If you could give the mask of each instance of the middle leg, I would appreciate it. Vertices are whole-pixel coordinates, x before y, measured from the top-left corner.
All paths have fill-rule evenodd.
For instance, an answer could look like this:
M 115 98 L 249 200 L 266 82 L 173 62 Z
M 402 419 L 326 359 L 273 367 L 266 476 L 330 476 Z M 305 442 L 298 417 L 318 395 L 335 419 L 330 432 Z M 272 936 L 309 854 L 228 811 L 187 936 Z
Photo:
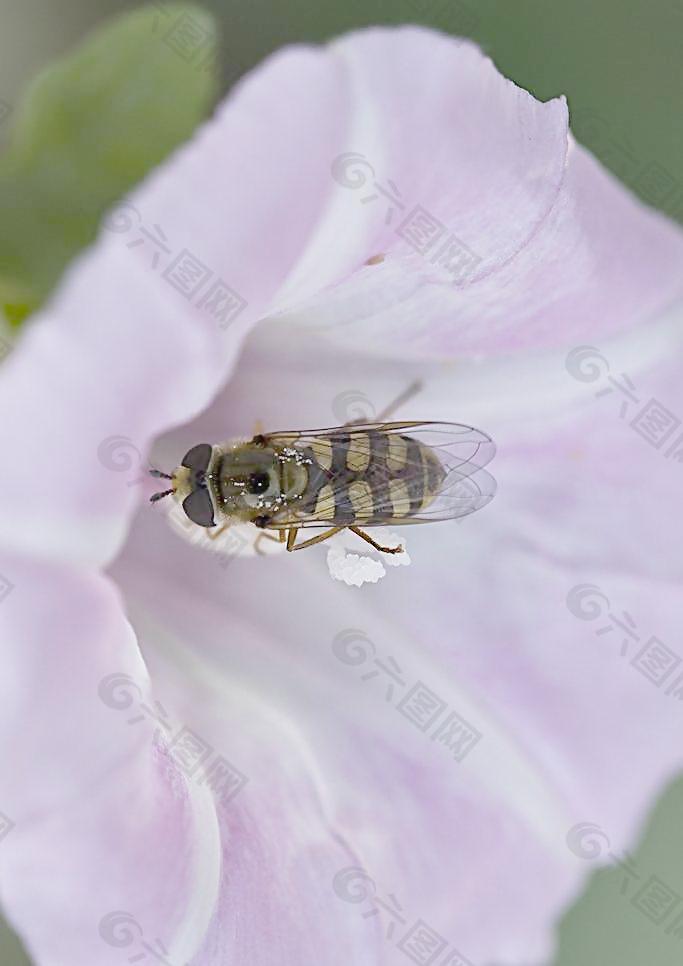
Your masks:
M 336 526 L 314 537 L 304 540 L 301 544 L 295 545 L 296 538 L 299 528 L 290 528 L 287 540 L 287 550 L 290 551 L 298 550 L 321 542 L 328 539 L 343 530 L 345 526 Z

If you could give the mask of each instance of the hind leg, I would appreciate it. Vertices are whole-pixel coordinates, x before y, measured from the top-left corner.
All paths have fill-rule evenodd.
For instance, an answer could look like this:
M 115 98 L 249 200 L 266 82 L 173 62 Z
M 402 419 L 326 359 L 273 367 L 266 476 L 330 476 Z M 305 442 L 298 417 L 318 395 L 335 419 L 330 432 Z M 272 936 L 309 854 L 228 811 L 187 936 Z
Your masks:
M 422 383 L 418 380 L 414 380 L 406 389 L 372 420 L 368 420 L 362 417 L 346 422 L 344 426 L 351 426 L 355 424 L 362 424 L 368 422 L 383 422 L 402 405 L 415 395 L 420 392 L 422 388 Z
M 389 547 L 383 546 L 378 543 L 368 534 L 366 532 L 355 526 L 350 526 L 349 529 L 371 545 L 377 550 L 384 553 L 394 554 L 403 552 L 403 547 L 400 545 L 396 547 Z

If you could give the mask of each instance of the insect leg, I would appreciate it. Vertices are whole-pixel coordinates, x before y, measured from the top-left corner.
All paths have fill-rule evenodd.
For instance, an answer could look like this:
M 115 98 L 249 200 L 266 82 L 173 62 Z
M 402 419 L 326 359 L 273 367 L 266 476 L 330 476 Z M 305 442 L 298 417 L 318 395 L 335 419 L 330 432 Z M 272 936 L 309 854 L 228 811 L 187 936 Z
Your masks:
M 278 537 L 261 530 L 254 543 L 254 549 L 257 554 L 264 555 L 264 552 L 259 549 L 259 544 L 262 539 L 270 540 L 280 544 L 284 542 L 286 538 L 284 530 L 278 530 Z
M 420 380 L 415 380 L 391 403 L 381 412 L 376 417 L 376 421 L 380 422 L 384 421 L 403 404 L 421 391 L 423 387 Z
M 368 534 L 359 528 L 354 526 L 350 526 L 349 529 L 374 547 L 378 551 L 386 553 L 394 554 L 403 552 L 403 547 L 399 545 L 398 547 L 386 547 L 379 544 Z
M 422 390 L 422 384 L 418 379 L 412 383 L 395 399 L 383 410 L 378 415 L 374 417 L 373 422 L 383 422 L 404 403 Z M 349 421 L 343 425 L 349 426 L 358 423 L 363 423 L 368 421 L 363 417 Z
M 287 550 L 292 551 L 308 547 L 323 541 L 333 536 L 345 528 L 343 525 L 337 527 L 333 527 L 314 537 L 305 540 L 301 543 L 295 546 L 294 544 L 299 528 L 290 528 L 287 540 Z
M 207 532 L 207 538 L 210 540 L 216 540 L 229 526 L 228 522 L 221 526 L 217 531 L 210 533 Z

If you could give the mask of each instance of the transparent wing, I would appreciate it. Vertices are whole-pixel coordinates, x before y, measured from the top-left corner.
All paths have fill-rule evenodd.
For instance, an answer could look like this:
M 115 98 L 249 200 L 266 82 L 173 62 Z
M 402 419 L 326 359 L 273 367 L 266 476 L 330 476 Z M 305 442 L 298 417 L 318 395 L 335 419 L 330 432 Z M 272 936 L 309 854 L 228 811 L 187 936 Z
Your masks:
M 365 528 L 384 525 L 405 525 L 456 519 L 474 512 L 490 502 L 496 491 L 496 481 L 484 468 L 495 454 L 495 446 L 488 434 L 464 424 L 441 422 L 404 421 L 385 423 L 359 423 L 344 427 L 270 433 L 265 438 L 270 445 L 306 451 L 314 460 L 312 466 L 313 486 L 321 495 L 314 506 L 286 508 L 278 514 L 272 527 L 326 527 L 354 523 Z M 401 467 L 399 472 L 391 459 L 391 437 L 402 436 Z M 402 513 L 397 515 L 397 484 L 402 485 L 399 491 Z M 366 485 L 354 487 L 353 500 L 349 500 L 350 487 L 358 481 Z M 327 459 L 318 464 L 321 448 L 327 451 Z M 349 468 L 366 464 L 361 472 Z M 427 490 L 432 498 L 424 501 Z

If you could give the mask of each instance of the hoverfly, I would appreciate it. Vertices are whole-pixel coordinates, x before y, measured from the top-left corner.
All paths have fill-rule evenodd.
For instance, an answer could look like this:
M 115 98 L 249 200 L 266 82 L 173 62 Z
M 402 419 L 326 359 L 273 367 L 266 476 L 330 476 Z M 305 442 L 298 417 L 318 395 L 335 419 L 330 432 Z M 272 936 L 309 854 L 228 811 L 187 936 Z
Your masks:
M 486 433 L 459 423 L 415 421 L 353 422 L 338 427 L 310 430 L 258 433 L 251 438 L 218 444 L 200 443 L 190 449 L 172 475 L 151 469 L 152 475 L 171 480 L 171 488 L 151 497 L 152 502 L 172 494 L 190 520 L 199 527 L 216 528 L 211 535 L 214 539 L 232 524 L 250 522 L 263 531 L 259 536 L 285 544 L 289 551 L 302 549 L 327 539 L 347 528 L 378 550 L 390 554 L 402 552 L 402 547 L 381 546 L 366 530 L 375 526 L 416 524 L 460 518 L 479 509 L 494 497 L 496 482 L 483 468 L 495 454 L 495 445 Z M 299 529 L 324 528 L 324 532 L 296 543 Z

